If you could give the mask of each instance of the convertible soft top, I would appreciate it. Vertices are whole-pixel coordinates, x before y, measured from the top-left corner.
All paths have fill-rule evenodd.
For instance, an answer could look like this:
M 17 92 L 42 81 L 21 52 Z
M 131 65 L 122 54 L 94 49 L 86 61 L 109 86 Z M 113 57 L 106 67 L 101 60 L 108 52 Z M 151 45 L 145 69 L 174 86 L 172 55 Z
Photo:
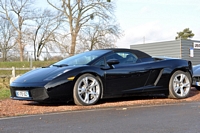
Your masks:
M 138 50 L 132 49 L 127 49 L 115 48 L 112 48 L 108 49 L 101 49 L 104 50 L 109 50 L 116 51 L 120 51 L 124 52 L 125 51 L 134 53 L 138 58 L 150 58 L 151 56 L 146 53 L 143 52 Z

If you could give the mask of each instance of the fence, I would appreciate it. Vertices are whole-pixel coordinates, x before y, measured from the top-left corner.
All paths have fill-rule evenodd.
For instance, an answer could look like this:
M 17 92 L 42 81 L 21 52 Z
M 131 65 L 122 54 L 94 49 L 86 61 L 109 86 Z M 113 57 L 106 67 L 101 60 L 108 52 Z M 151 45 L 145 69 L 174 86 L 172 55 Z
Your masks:
M 1 75 L 0 73 L 0 78 L 11 77 L 16 77 L 16 70 L 28 70 L 28 71 L 36 68 L 32 67 L 34 68 L 17 68 L 13 67 L 11 68 L 0 68 L 0 71 L 4 70 L 9 71 L 11 71 L 11 75 Z

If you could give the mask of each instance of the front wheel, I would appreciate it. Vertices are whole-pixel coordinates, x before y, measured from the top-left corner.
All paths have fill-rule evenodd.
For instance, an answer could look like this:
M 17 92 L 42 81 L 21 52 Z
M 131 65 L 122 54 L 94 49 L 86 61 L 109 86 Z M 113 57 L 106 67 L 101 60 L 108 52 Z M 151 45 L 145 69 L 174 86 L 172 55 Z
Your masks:
M 189 73 L 187 72 L 180 71 L 176 71 L 171 77 L 170 79 L 169 88 L 169 97 L 172 98 L 177 98 L 179 99 L 188 97 L 191 87 L 191 77 Z
M 73 93 L 74 100 L 75 104 L 80 105 L 92 105 L 96 103 L 99 99 L 101 94 L 101 86 L 99 81 L 98 78 L 97 79 L 94 75 L 88 74 L 83 74 L 83 75 L 79 77 L 75 83 Z

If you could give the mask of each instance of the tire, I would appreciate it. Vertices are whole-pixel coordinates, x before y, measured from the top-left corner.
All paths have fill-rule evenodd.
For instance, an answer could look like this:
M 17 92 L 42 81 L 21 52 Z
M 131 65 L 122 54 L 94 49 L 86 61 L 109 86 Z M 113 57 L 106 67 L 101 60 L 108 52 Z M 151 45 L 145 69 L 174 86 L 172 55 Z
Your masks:
M 173 98 L 180 99 L 188 97 L 189 93 L 190 93 L 191 85 L 191 80 L 192 82 L 190 74 L 187 72 L 180 71 L 176 71 L 171 77 L 170 79 L 169 86 L 169 98 Z
M 200 90 L 200 86 L 195 86 L 195 87 L 199 92 Z
M 101 90 L 101 85 L 98 79 L 98 78 L 91 74 L 83 74 L 83 75 L 79 77 L 75 83 L 73 93 L 74 103 L 77 105 L 81 105 L 86 106 L 96 104 L 99 99 L 101 95 L 102 89 Z

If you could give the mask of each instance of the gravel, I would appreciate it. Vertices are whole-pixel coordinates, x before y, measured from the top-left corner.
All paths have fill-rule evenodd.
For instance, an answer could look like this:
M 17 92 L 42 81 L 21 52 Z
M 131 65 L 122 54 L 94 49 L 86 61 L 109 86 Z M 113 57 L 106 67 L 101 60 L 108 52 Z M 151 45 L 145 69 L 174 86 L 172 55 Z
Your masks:
M 69 111 L 80 110 L 86 110 L 104 108 L 119 107 L 138 106 L 151 105 L 166 104 L 179 103 L 183 102 L 200 101 L 200 91 L 199 91 L 192 87 L 189 97 L 185 99 L 170 99 L 165 97 L 161 95 L 155 96 L 136 96 L 124 98 L 107 99 L 101 100 L 96 105 L 88 106 L 78 106 L 72 103 L 68 103 L 46 104 L 40 104 L 35 102 L 29 101 L 20 101 L 8 99 L 2 100 L 0 102 L 0 117 L 4 117 L 19 116 L 23 115 L 40 114 Z

